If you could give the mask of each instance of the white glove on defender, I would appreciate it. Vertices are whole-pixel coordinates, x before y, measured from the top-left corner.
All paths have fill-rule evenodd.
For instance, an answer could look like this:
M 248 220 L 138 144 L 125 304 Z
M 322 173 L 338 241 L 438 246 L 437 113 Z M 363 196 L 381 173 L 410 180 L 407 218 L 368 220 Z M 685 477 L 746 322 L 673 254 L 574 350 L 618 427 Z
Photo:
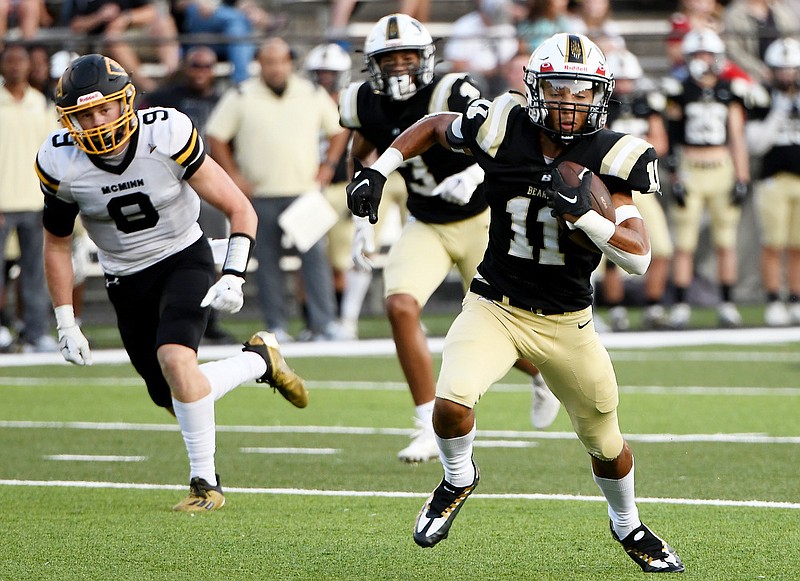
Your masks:
M 242 287 L 245 281 L 244 278 L 230 274 L 225 274 L 210 288 L 201 303 L 201 307 L 211 306 L 213 309 L 232 314 L 240 311 L 244 302 Z
M 362 218 L 354 217 L 355 231 L 352 250 L 352 257 L 354 264 L 356 270 L 363 272 L 371 272 L 373 269 L 373 264 L 367 255 L 376 251 L 374 228 L 367 218 Z
M 92 357 L 88 341 L 81 331 L 74 317 L 74 311 L 72 305 L 62 305 L 55 308 L 59 346 L 60 351 L 65 360 L 76 365 L 87 366 L 92 365 Z
M 484 171 L 477 163 L 458 173 L 448 177 L 439 184 L 432 192 L 433 195 L 438 195 L 445 201 L 459 205 L 466 205 L 469 201 L 478 185 L 483 182 L 484 176 Z

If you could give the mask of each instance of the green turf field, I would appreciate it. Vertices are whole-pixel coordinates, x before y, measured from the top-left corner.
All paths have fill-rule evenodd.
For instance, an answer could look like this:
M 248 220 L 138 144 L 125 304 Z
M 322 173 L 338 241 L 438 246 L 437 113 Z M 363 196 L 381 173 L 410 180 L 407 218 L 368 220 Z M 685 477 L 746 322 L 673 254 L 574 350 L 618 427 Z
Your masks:
M 609 535 L 606 509 L 591 478 L 588 459 L 572 433 L 564 411 L 546 433 L 530 431 L 530 396 L 523 376 L 513 370 L 477 407 L 479 433 L 474 455 L 482 470 L 481 484 L 458 517 L 448 539 L 432 549 L 419 549 L 410 535 L 417 510 L 441 477 L 440 464 L 404 465 L 394 459 L 410 435 L 412 406 L 394 356 L 294 358 L 289 362 L 310 381 L 311 403 L 299 411 L 270 390 L 250 383 L 217 402 L 217 464 L 228 501 L 223 511 L 195 516 L 170 512 L 170 507 L 187 493 L 188 463 L 174 419 L 152 405 L 130 365 L 5 367 L 0 370 L 0 484 L 3 549 L 0 553 L 0 579 L 115 580 L 393 579 L 626 580 L 644 576 Z M 621 388 L 620 421 L 636 456 L 636 480 L 642 518 L 677 549 L 688 569 L 682 578 L 702 580 L 800 580 L 800 483 L 800 344 L 612 349 Z

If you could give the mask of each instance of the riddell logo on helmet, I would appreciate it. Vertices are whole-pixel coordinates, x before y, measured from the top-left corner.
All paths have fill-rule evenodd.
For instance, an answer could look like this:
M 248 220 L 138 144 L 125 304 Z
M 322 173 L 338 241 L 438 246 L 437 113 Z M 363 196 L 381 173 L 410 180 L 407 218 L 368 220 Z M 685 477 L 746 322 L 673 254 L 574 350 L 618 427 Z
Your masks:
M 100 91 L 95 91 L 91 93 L 80 97 L 79 97 L 76 102 L 78 105 L 104 98 L 103 95 Z
M 568 71 L 573 71 L 586 72 L 587 70 L 587 66 L 582 64 L 565 63 L 564 65 L 564 69 Z

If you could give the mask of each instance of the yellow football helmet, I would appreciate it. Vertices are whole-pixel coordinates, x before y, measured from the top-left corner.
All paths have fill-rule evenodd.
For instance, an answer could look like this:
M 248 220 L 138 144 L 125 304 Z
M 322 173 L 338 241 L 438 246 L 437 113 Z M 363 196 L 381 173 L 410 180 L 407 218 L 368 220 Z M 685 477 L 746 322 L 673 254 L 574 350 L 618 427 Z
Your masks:
M 98 54 L 91 54 L 77 58 L 64 72 L 58 82 L 55 93 L 56 108 L 62 123 L 69 131 L 77 147 L 88 154 L 97 155 L 108 153 L 123 145 L 130 139 L 138 123 L 134 107 L 136 91 L 127 73 L 120 64 L 108 57 Z M 119 102 L 120 116 L 113 121 L 94 128 L 82 128 L 78 120 L 78 113 L 101 104 Z

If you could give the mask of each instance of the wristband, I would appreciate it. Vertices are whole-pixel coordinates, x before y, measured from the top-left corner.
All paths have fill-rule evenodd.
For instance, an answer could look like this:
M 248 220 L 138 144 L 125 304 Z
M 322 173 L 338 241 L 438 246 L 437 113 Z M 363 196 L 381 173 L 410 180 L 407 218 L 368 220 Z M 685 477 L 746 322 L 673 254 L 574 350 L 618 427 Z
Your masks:
M 73 306 L 72 304 L 65 304 L 54 308 L 54 311 L 57 325 L 57 329 L 62 329 L 76 325 Z
M 375 170 L 382 174 L 385 177 L 387 177 L 402 165 L 404 161 L 403 154 L 395 148 L 390 147 L 371 165 L 371 169 Z
M 631 218 L 636 218 L 643 219 L 638 209 L 635 205 L 631 204 L 625 204 L 614 209 L 616 217 L 615 222 L 618 225 L 627 220 Z
M 245 276 L 251 252 L 255 242 L 250 236 L 242 233 L 234 233 L 229 236 L 227 254 L 222 269 L 222 274 L 234 274 L 241 277 Z
M 599 247 L 607 242 L 612 237 L 616 230 L 616 225 L 612 222 L 602 216 L 594 210 L 590 210 L 574 222 L 574 226 L 583 230 L 592 241 Z

